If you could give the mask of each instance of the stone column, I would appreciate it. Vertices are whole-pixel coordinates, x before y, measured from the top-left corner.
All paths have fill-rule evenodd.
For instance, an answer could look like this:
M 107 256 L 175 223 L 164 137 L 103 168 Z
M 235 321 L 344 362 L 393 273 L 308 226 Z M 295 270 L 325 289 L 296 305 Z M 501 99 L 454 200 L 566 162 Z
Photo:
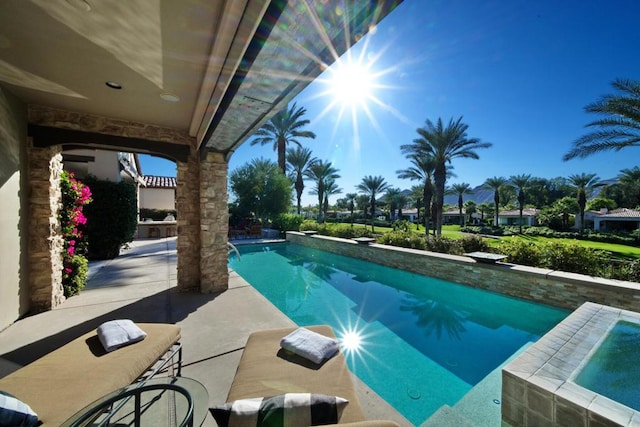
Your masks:
M 62 284 L 62 276 L 63 260 L 62 255 L 63 243 L 58 216 L 61 200 L 60 177 L 63 170 L 61 151 L 60 147 L 40 148 L 34 148 L 30 146 L 27 151 L 28 162 L 29 202 L 29 218 L 28 265 L 30 266 L 29 279 L 31 291 L 31 312 L 36 313 L 48 310 L 57 306 L 65 300 Z
M 177 225 L 178 229 L 177 238 L 177 274 L 178 290 L 183 291 L 200 290 L 200 162 L 198 150 L 192 149 L 189 156 L 188 163 L 177 161 L 177 180 L 176 197 Z
M 222 153 L 207 152 L 206 156 L 200 163 L 200 232 L 201 249 L 200 256 L 200 291 L 206 293 L 225 291 L 228 287 L 228 249 L 227 245 L 228 229 L 227 180 L 228 163 Z

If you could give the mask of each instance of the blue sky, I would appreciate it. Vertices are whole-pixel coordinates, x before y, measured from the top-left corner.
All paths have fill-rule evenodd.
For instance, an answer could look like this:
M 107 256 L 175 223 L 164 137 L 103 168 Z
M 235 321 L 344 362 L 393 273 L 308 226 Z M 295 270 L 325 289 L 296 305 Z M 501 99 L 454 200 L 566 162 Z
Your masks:
M 355 192 L 355 186 L 367 175 L 382 175 L 393 187 L 408 188 L 418 183 L 397 179 L 396 171 L 410 166 L 398 147 L 412 141 L 427 118 L 433 121 L 461 117 L 469 126 L 468 135 L 494 144 L 491 148 L 478 150 L 479 160 L 454 160 L 454 176 L 447 184 L 465 182 L 477 187 L 490 177 L 527 173 L 539 177 L 549 178 L 577 173 L 596 173 L 602 179 L 614 178 L 622 169 L 640 165 L 640 150 L 632 148 L 564 162 L 560 159 L 571 147 L 572 142 L 587 131 L 583 126 L 597 117 L 584 112 L 584 106 L 613 91 L 609 83 L 617 78 L 640 79 L 640 34 L 637 30 L 637 21 L 640 16 L 640 2 L 634 0 L 508 1 L 443 0 L 439 1 L 405 0 L 371 33 L 358 42 L 341 60 L 362 61 L 375 77 L 369 100 L 353 106 L 340 104 L 329 90 L 331 71 L 326 71 L 293 100 L 308 110 L 306 116 L 311 122 L 307 129 L 316 133 L 316 139 L 303 140 L 303 145 L 310 148 L 316 157 L 332 162 L 342 176 L 337 181 L 344 194 Z M 250 146 L 248 141 L 231 157 L 230 171 L 257 157 L 278 160 L 271 146 Z M 156 162 L 143 155 L 142 168 L 145 174 L 175 176 L 175 166 L 165 161 Z M 318 203 L 306 191 L 314 185 L 308 182 L 302 205 Z

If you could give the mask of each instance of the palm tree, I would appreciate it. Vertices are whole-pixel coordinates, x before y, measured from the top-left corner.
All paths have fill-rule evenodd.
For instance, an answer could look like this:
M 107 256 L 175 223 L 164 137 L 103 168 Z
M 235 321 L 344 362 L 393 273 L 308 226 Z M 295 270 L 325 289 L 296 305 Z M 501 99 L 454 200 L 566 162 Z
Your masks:
M 416 185 L 411 187 L 411 199 L 412 205 L 416 208 L 417 212 L 416 219 L 416 224 L 417 230 L 419 230 L 420 220 L 420 211 L 422 207 L 423 199 L 423 193 L 424 187 L 421 185 Z
M 255 134 L 256 138 L 249 144 L 253 146 L 257 144 L 264 145 L 273 143 L 273 149 L 277 152 L 278 158 L 278 165 L 282 171 L 286 174 L 286 152 L 287 144 L 295 144 L 300 147 L 301 145 L 297 138 L 309 138 L 313 139 L 316 137 L 315 133 L 301 129 L 311 122 L 306 119 L 301 119 L 306 112 L 306 109 L 302 107 L 297 108 L 296 102 L 290 109 L 284 109 L 275 114 L 271 119 L 259 128 Z
M 325 183 L 324 194 L 324 215 L 326 218 L 327 214 L 329 205 L 329 196 L 343 193 L 342 192 L 342 189 L 338 187 L 338 186 L 334 179 L 330 179 Z
M 597 127 L 597 129 L 581 137 L 573 142 L 573 148 L 563 156 L 564 162 L 577 157 L 583 158 L 602 151 L 613 150 L 618 151 L 624 148 L 640 145 L 640 82 L 626 79 L 616 79 L 611 85 L 622 94 L 617 95 L 605 95 L 600 100 L 586 106 L 584 111 L 608 116 L 587 124 L 586 127 Z
M 531 174 L 522 174 L 520 175 L 514 175 L 509 178 L 510 183 L 518 190 L 517 198 L 519 206 L 519 233 L 522 234 L 523 212 L 525 201 L 525 191 L 531 179 Z
M 402 209 L 406 206 L 409 201 L 409 199 L 405 194 L 401 193 L 396 197 L 397 211 L 397 219 L 402 220 L 403 214 Z
M 492 178 L 488 178 L 483 185 L 484 188 L 490 189 L 494 191 L 495 220 L 494 225 L 498 226 L 499 211 L 500 197 L 499 192 L 502 186 L 506 185 L 509 181 L 503 177 L 494 177 Z
M 385 182 L 384 177 L 380 176 L 369 176 L 364 177 L 361 183 L 356 186 L 356 187 L 361 193 L 368 194 L 370 198 L 370 207 L 371 221 L 372 231 L 374 231 L 374 218 L 375 212 L 376 194 L 378 194 L 385 191 L 389 188 L 389 184 Z
M 351 223 L 351 227 L 353 227 L 354 214 L 354 210 L 357 196 L 357 193 L 346 193 L 345 197 L 347 201 L 349 210 L 350 210 Z
M 458 183 L 452 185 L 450 189 L 451 193 L 458 195 L 458 204 L 459 212 L 460 226 L 462 227 L 464 226 L 463 205 L 463 195 L 472 193 L 470 184 L 466 183 Z
M 476 203 L 472 200 L 467 200 L 464 204 L 465 213 L 468 215 L 468 221 L 469 223 L 473 223 L 473 216 L 477 211 L 477 207 Z
M 398 188 L 388 188 L 384 198 L 389 205 L 390 213 L 390 220 L 398 219 L 395 214 L 398 207 L 398 202 L 397 197 L 401 194 L 401 190 Z
M 297 195 L 297 212 L 299 216 L 301 212 L 301 199 L 304 188 L 303 178 L 310 165 L 311 165 L 319 160 L 312 156 L 311 150 L 307 148 L 296 146 L 295 148 L 289 147 L 287 150 L 286 160 L 288 165 Z
M 635 202 L 635 207 L 640 206 L 640 167 L 636 166 L 630 169 L 625 169 L 621 170 L 618 176 L 619 181 L 630 193 L 634 194 Z
M 478 210 L 480 211 L 481 217 L 481 222 L 484 222 L 485 213 L 489 214 L 490 216 L 493 212 L 493 208 L 490 203 L 485 202 L 478 205 Z
M 442 211 L 444 203 L 444 194 L 447 175 L 447 166 L 456 158 L 465 158 L 478 159 L 479 157 L 474 149 L 491 147 L 492 143 L 482 142 L 476 138 L 468 138 L 467 133 L 468 125 L 462 123 L 462 116 L 456 121 L 450 119 L 448 125 L 444 125 L 440 117 L 435 124 L 427 119 L 425 127 L 416 129 L 420 137 L 414 140 L 413 144 L 400 146 L 405 153 L 414 153 L 420 156 L 432 157 L 435 163 L 434 174 L 434 189 L 437 214 L 436 219 L 436 234 L 441 236 L 442 228 Z
M 367 210 L 368 210 L 369 201 L 369 197 L 365 194 L 360 194 L 356 197 L 356 201 L 355 201 L 357 209 L 362 211 L 365 218 L 366 219 Z
M 568 177 L 569 182 L 572 188 L 576 190 L 576 198 L 578 205 L 581 222 L 580 223 L 580 232 L 584 232 L 584 214 L 586 205 L 586 201 L 592 190 L 597 187 L 605 185 L 604 183 L 600 183 L 600 178 L 594 173 L 583 173 L 579 174 L 575 174 Z
M 324 199 L 325 184 L 330 180 L 334 180 L 341 177 L 337 174 L 338 170 L 331 165 L 331 162 L 325 162 L 319 159 L 318 161 L 309 166 L 304 175 L 316 183 L 316 192 L 318 196 L 318 222 L 321 222 L 322 216 L 322 210 Z
M 431 207 L 434 190 L 432 178 L 435 168 L 435 160 L 431 157 L 425 156 L 421 156 L 417 154 L 408 154 L 412 166 L 406 169 L 396 171 L 398 178 L 403 179 L 417 180 L 422 182 L 422 202 L 425 208 L 424 222 L 425 228 L 425 234 L 428 235 L 430 227 L 429 222 L 431 215 Z M 407 150 L 407 154 L 411 152 L 411 150 Z

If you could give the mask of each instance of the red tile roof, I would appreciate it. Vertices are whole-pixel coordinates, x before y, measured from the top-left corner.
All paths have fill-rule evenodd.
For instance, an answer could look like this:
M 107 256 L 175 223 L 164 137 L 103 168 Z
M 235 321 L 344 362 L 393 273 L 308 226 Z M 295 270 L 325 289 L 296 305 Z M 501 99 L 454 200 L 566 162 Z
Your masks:
M 145 183 L 147 188 L 176 188 L 177 184 L 177 181 L 175 177 L 153 176 L 148 175 L 143 177 Z

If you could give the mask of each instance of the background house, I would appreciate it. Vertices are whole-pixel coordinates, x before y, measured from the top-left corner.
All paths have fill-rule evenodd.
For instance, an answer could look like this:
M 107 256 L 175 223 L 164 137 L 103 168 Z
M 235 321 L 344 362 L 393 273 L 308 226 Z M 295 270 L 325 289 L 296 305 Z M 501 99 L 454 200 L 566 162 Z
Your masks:
M 175 177 L 153 176 L 142 176 L 144 184 L 139 188 L 139 205 L 140 209 L 149 209 L 176 210 L 175 204 L 177 181 Z
M 640 228 L 640 210 L 622 208 L 609 211 L 608 209 L 603 208 L 599 211 L 585 211 L 585 228 L 590 229 L 592 228 L 597 231 L 632 231 Z M 580 229 L 580 217 L 576 214 L 576 227 Z
M 82 180 L 90 174 L 101 180 L 106 180 L 114 182 L 119 182 L 123 180 L 128 180 L 140 185 L 144 183 L 137 154 L 113 151 L 93 149 L 74 149 L 62 151 L 62 158 L 64 170 L 74 173 L 77 178 Z
M 520 210 L 514 210 L 499 212 L 498 219 L 499 225 L 504 226 L 516 226 L 520 225 L 527 226 L 533 226 L 537 225 L 537 220 L 538 210 L 534 208 L 524 208 L 522 214 L 522 224 L 520 224 Z

